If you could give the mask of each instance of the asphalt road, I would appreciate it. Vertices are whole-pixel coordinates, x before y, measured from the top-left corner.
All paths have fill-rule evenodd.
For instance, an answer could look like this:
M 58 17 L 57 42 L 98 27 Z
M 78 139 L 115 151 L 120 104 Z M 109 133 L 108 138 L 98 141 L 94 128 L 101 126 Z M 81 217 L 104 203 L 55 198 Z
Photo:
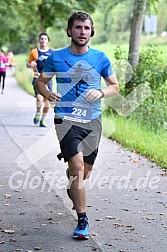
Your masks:
M 67 166 L 63 161 L 59 161 L 56 156 L 59 152 L 59 145 L 55 134 L 53 122 L 53 109 L 50 109 L 47 119 L 48 128 L 43 128 L 33 125 L 33 118 L 35 110 L 35 98 L 20 89 L 15 79 L 8 73 L 4 95 L 0 95 L 0 221 L 0 252 L 11 252 L 18 251 L 29 252 L 38 250 L 44 252 L 73 251 L 85 251 L 142 252 L 167 252 L 167 173 L 161 168 L 147 159 L 122 147 L 117 143 L 102 137 L 99 152 L 91 178 L 86 182 L 87 192 L 87 212 L 90 224 L 90 239 L 86 241 L 77 241 L 70 238 L 76 225 L 76 213 L 72 208 L 72 204 L 66 194 L 67 179 L 65 173 Z

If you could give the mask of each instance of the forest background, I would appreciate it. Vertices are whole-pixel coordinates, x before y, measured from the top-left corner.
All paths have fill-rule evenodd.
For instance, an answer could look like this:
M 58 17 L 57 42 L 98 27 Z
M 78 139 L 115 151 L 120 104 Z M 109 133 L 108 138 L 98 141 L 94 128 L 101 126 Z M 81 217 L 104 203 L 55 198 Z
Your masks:
M 112 63 L 120 84 L 122 97 L 127 97 L 119 109 L 114 109 L 111 105 L 114 101 L 110 100 L 102 103 L 103 115 L 103 130 L 105 135 L 110 138 L 114 139 L 132 151 L 141 153 L 163 167 L 167 168 L 167 76 L 167 36 L 164 35 L 167 30 L 167 0 L 124 0 L 120 1 L 114 0 L 103 0 L 81 1 L 36 0 L 32 1 L 18 0 L 10 0 L 4 1 L 0 0 L 0 47 L 5 51 L 13 51 L 15 55 L 16 67 L 15 75 L 20 85 L 27 91 L 33 95 L 33 92 L 31 84 L 32 74 L 30 70 L 26 68 L 26 63 L 30 49 L 36 47 L 38 42 L 38 36 L 41 31 L 46 31 L 49 35 L 51 40 L 49 46 L 54 49 L 60 48 L 68 45 L 70 41 L 66 34 L 67 17 L 75 10 L 84 10 L 91 14 L 94 21 L 95 35 L 91 40 L 90 46 L 104 51 L 110 59 Z M 146 34 L 143 21 L 142 32 L 140 38 L 140 44 L 139 61 L 137 65 L 132 68 L 133 75 L 130 81 L 126 79 L 127 75 L 126 70 L 130 68 L 128 61 L 132 20 L 135 2 L 142 3 L 147 1 L 147 8 L 144 15 L 156 15 L 157 19 L 157 32 Z M 152 91 L 146 99 L 142 93 L 143 101 L 130 113 L 121 114 L 121 111 L 126 107 L 129 96 L 129 101 L 128 105 L 132 106 L 137 96 L 136 89 L 142 85 L 148 85 Z M 127 83 L 130 84 L 130 89 L 127 89 Z M 138 10 L 140 14 L 140 7 Z

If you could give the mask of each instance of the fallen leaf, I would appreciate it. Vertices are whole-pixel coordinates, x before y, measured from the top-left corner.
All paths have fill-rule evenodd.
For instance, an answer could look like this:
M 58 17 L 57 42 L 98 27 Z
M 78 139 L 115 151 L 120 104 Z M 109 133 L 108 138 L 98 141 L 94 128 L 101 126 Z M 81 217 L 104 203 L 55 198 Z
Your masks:
M 26 231 L 25 233 L 20 234 L 23 236 L 27 235 Z
M 103 201 L 108 201 L 110 199 L 99 199 Z
M 7 230 L 4 230 L 4 232 L 9 234 L 13 234 L 15 231 L 11 229 Z
M 124 224 L 118 223 L 114 223 L 113 226 L 116 227 L 124 227 Z
M 97 236 L 97 233 L 93 232 L 92 234 L 93 236 Z
M 9 241 L 12 242 L 16 242 L 16 239 L 12 238 L 11 237 Z
M 131 162 L 134 163 L 138 163 L 140 161 L 136 159 L 132 159 Z
M 105 219 L 115 219 L 115 217 L 111 216 L 106 216 Z
M 60 215 L 64 215 L 61 213 L 57 213 L 57 215 L 62 216 Z
M 108 244 L 108 246 L 115 246 L 112 244 Z
M 19 215 L 24 215 L 25 213 L 26 212 L 23 212 L 19 213 Z
M 34 250 L 41 250 L 41 247 L 35 247 Z
M 167 176 L 167 172 L 160 174 L 162 176 Z
M 145 219 L 150 220 L 154 220 L 156 219 L 152 217 L 148 217 Z
M 17 190 L 14 191 L 16 192 L 21 192 L 22 190 L 21 189 L 17 189 Z

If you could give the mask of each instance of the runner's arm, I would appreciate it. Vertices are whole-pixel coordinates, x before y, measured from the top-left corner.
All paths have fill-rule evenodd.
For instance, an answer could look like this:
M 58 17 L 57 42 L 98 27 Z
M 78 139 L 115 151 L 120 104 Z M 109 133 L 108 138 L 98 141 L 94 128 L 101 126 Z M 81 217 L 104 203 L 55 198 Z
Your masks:
M 27 62 L 27 67 L 29 68 L 33 68 L 37 66 L 37 65 L 36 61 L 30 61 L 32 62 Z
M 38 58 L 38 52 L 36 48 L 34 49 L 32 49 L 29 56 L 26 66 L 29 68 L 35 68 L 37 65 L 36 61 Z
M 61 97 L 61 94 L 53 92 L 50 92 L 47 87 L 48 82 L 53 78 L 51 77 L 44 72 L 42 72 L 38 78 L 36 82 L 36 86 L 38 91 L 41 95 L 47 99 L 52 102 L 55 102 L 60 101 Z
M 108 77 L 104 79 L 107 85 L 107 87 L 104 87 L 102 90 L 104 94 L 104 98 L 112 97 L 113 96 L 119 93 L 120 89 L 119 88 L 119 84 L 117 79 L 115 75 L 116 74 L 113 74 Z
M 113 74 L 108 77 L 104 79 L 107 85 L 107 87 L 105 87 L 100 90 L 97 89 L 97 90 L 92 89 L 87 92 L 86 97 L 87 101 L 95 101 L 99 99 L 105 97 L 103 98 L 107 98 L 115 95 L 119 92 L 119 86 L 118 81 L 115 75 L 116 74 Z

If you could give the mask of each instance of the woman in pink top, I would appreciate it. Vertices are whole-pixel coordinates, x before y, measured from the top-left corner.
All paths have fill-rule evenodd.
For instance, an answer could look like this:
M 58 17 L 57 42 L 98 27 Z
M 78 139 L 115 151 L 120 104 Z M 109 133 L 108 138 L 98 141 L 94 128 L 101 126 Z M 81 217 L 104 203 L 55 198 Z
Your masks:
M 6 64 L 8 61 L 8 57 L 6 56 L 5 55 L 3 51 L 1 49 L 0 52 L 0 88 L 1 86 L 1 76 L 3 80 L 2 85 L 1 94 L 3 94 L 4 89 L 5 85 L 6 71 L 7 67 L 6 69 Z

